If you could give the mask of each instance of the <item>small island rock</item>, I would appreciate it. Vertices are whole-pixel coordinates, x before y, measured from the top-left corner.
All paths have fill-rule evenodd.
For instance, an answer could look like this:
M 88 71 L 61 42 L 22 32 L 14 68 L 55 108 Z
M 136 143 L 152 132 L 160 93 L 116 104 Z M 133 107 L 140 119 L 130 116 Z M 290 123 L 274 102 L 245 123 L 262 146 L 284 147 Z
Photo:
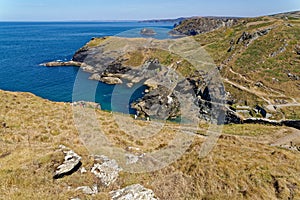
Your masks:
M 143 28 L 140 32 L 141 35 L 150 36 L 156 35 L 156 33 L 153 29 Z

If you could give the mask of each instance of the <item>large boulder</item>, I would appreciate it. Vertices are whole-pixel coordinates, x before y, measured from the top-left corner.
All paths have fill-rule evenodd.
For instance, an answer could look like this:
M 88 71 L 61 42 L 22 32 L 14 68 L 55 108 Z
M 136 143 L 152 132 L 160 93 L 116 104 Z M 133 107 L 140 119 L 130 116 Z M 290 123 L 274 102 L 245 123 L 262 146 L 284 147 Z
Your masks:
M 54 179 L 58 179 L 63 177 L 66 175 L 70 175 L 78 170 L 82 164 L 80 161 L 81 159 L 81 157 L 73 151 L 71 150 L 66 150 L 68 149 L 64 146 L 60 146 L 63 151 L 63 152 L 65 155 L 65 157 L 63 163 L 59 166 L 58 166 L 54 176 L 53 177 Z
M 136 185 L 132 185 L 125 188 L 110 192 L 110 194 L 112 198 L 112 200 L 159 200 L 159 198 L 157 198 L 152 190 L 146 188 L 139 184 L 134 184 Z

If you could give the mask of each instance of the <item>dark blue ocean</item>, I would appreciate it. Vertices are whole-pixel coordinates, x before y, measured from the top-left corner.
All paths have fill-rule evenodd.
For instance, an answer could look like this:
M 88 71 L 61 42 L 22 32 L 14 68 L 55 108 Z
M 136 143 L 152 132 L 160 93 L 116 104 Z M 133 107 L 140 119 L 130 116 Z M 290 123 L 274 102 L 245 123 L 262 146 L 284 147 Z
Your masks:
M 114 86 L 96 82 L 88 79 L 89 74 L 81 72 L 79 68 L 75 67 L 66 67 L 48 68 L 39 65 L 47 61 L 60 60 L 70 60 L 75 52 L 93 37 L 98 37 L 116 35 L 134 37 L 139 36 L 139 29 L 146 27 L 153 27 L 171 29 L 173 24 L 156 24 L 132 22 L 0 22 L 0 89 L 4 90 L 15 91 L 30 92 L 40 97 L 54 101 L 63 102 L 72 102 L 72 98 L 74 82 L 79 71 L 84 85 L 93 87 L 96 83 L 96 90 L 93 97 L 83 91 L 79 97 L 77 95 L 76 100 L 95 101 L 101 104 L 102 109 L 126 113 L 133 113 L 129 105 L 133 101 L 143 96 L 144 86 L 137 86 L 130 89 L 124 85 L 119 87 L 117 91 L 113 94 L 120 97 L 115 104 L 111 107 L 111 97 L 114 90 Z M 158 39 L 168 38 L 167 31 L 162 31 L 157 35 Z M 126 101 L 121 97 L 130 95 L 130 102 Z M 134 30 L 130 32 L 125 32 L 129 30 Z

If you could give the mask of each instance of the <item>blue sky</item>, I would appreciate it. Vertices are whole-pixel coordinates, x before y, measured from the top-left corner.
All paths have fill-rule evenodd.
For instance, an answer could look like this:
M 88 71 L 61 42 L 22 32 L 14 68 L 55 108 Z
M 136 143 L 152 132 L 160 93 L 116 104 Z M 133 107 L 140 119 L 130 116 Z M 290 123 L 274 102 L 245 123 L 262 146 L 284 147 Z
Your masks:
M 175 18 L 183 16 L 258 16 L 287 11 L 300 10 L 300 0 L 218 0 L 132 0 L 0 0 L 0 21 L 59 21 L 82 20 L 117 20 L 148 19 L 171 18 Z

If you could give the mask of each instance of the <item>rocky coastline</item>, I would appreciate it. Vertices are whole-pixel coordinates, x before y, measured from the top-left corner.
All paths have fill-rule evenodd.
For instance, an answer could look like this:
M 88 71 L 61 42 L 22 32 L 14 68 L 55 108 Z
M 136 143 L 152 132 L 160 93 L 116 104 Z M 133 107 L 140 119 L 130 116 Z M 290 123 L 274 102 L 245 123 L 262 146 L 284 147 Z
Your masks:
M 295 127 L 293 122 L 278 121 L 274 121 L 267 119 L 269 117 L 255 118 L 243 117 L 238 111 L 232 108 L 232 102 L 226 100 L 228 95 L 225 91 L 224 87 L 214 80 L 210 80 L 213 75 L 209 75 L 206 71 L 196 71 L 191 73 L 185 77 L 179 77 L 171 71 L 178 68 L 178 61 L 170 61 L 168 65 L 160 63 L 159 59 L 152 57 L 143 60 L 141 63 L 134 67 L 125 63 L 130 59 L 130 50 L 123 50 L 119 45 L 129 44 L 137 47 L 138 53 L 151 55 L 151 52 L 143 50 L 139 47 L 140 43 L 146 42 L 146 39 L 137 39 L 105 37 L 106 38 L 94 38 L 74 54 L 72 60 L 65 62 L 57 61 L 41 64 L 46 67 L 65 66 L 74 66 L 81 67 L 83 71 L 90 73 L 89 79 L 98 81 L 113 85 L 124 84 L 125 82 L 129 88 L 138 83 L 148 86 L 149 88 L 145 95 L 131 105 L 137 112 L 139 116 L 143 118 L 169 119 L 175 119 L 185 114 L 192 119 L 198 119 L 219 124 L 224 124 L 259 123 L 277 125 L 285 125 Z M 223 27 L 231 27 L 240 20 L 236 18 L 191 18 L 181 23 L 174 28 L 174 34 L 195 35 L 217 29 Z M 260 37 L 268 34 L 273 29 L 269 27 L 252 33 L 244 32 L 232 45 L 230 49 L 234 49 L 234 45 L 244 44 L 242 46 L 248 46 L 255 40 Z M 195 33 L 186 32 L 188 22 L 201 29 L 195 31 Z M 185 109 L 182 102 L 191 102 L 190 107 Z M 145 29 L 140 32 L 155 34 L 152 31 Z M 100 41 L 96 46 L 95 41 Z M 206 26 L 199 26 L 204 23 Z

